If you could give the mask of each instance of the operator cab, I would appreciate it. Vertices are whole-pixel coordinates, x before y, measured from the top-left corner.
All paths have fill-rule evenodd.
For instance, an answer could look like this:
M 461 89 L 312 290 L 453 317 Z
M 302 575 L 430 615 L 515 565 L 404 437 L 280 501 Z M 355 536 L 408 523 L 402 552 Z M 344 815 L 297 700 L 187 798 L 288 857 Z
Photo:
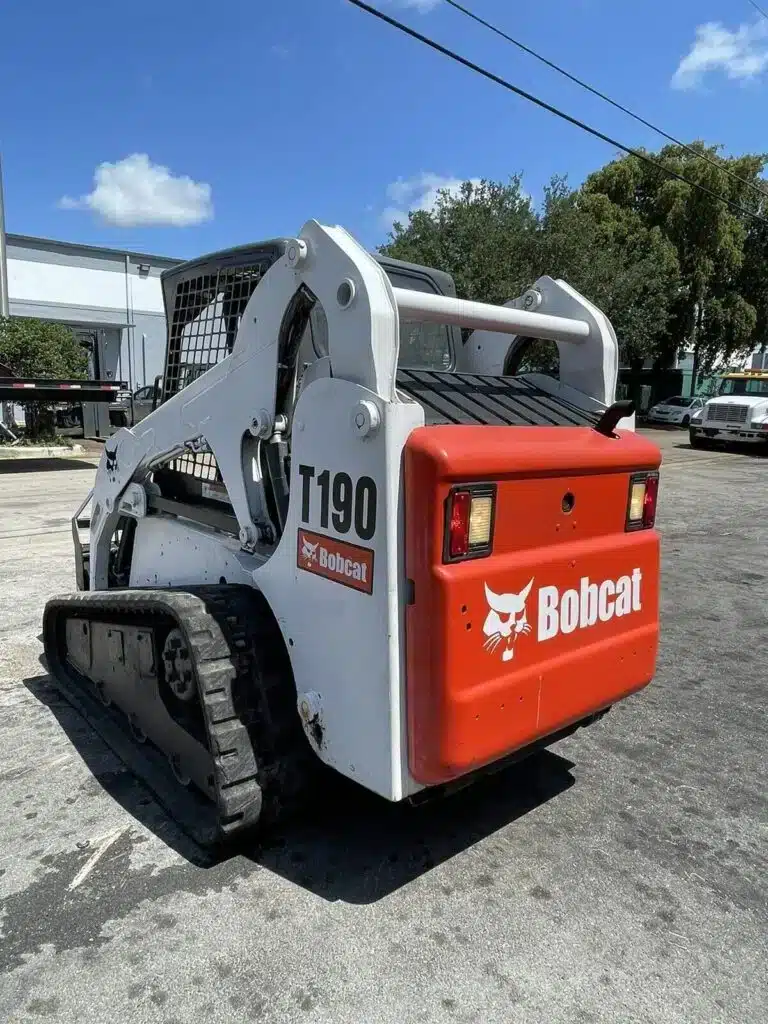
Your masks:
M 557 352 L 556 344 L 410 318 L 400 313 L 397 392 L 402 401 L 417 403 L 423 409 L 426 425 L 553 426 L 595 426 L 603 410 L 598 401 L 561 383 L 557 375 L 540 366 L 542 344 Z M 162 381 L 162 402 L 166 401 L 232 352 L 240 322 L 252 294 L 273 263 L 285 256 L 293 240 L 282 238 L 217 252 L 176 266 L 161 275 L 168 332 L 165 371 Z M 299 288 L 289 304 L 280 330 L 274 416 L 283 423 L 266 445 L 244 437 L 242 459 L 254 463 L 253 477 L 269 480 L 266 490 L 270 518 L 280 534 L 288 508 L 293 410 L 302 393 L 317 377 L 332 376 L 327 317 L 320 302 L 307 288 Z M 152 474 L 167 512 L 189 515 L 193 508 L 206 510 L 206 521 L 228 531 L 234 530 L 231 507 L 212 452 L 187 452 L 158 467 Z M 456 298 L 455 284 L 449 273 L 373 253 L 394 288 Z M 172 509 L 168 501 L 183 504 Z
M 456 367 L 456 355 L 462 343 L 461 330 L 457 327 L 429 322 L 409 320 L 401 315 L 399 319 L 400 327 L 400 346 L 397 365 L 402 368 L 448 372 Z M 375 254 L 375 259 L 381 265 L 393 287 L 456 297 L 456 292 L 452 276 L 441 271 Z M 324 309 L 316 302 L 312 309 L 299 353 L 299 366 L 308 365 L 314 360 L 328 357 L 328 329 Z
M 747 370 L 740 372 L 723 375 L 718 392 L 718 397 L 723 397 L 740 395 L 759 396 L 768 397 L 768 371 L 758 370 Z
M 164 374 L 156 381 L 158 400 L 163 403 L 232 352 L 240 322 L 252 293 L 271 266 L 285 254 L 291 239 L 275 239 L 217 252 L 184 263 L 162 273 L 162 284 L 168 334 Z M 307 293 L 297 293 L 280 344 L 276 412 L 287 417 L 286 443 L 263 446 L 259 458 L 274 464 L 262 469 L 276 484 L 278 506 L 287 502 L 287 468 L 290 464 L 289 443 L 293 409 L 302 390 L 316 377 L 331 374 L 327 319 L 321 303 Z M 212 453 L 186 453 L 161 467 L 153 476 L 164 498 L 208 509 L 212 515 L 223 508 L 228 518 L 228 500 Z M 410 371 L 452 373 L 462 342 L 462 332 L 458 327 L 409 320 L 401 316 L 398 367 Z M 394 287 L 456 297 L 453 278 L 445 272 L 374 254 Z M 219 515 L 215 521 L 226 528 L 227 522 Z

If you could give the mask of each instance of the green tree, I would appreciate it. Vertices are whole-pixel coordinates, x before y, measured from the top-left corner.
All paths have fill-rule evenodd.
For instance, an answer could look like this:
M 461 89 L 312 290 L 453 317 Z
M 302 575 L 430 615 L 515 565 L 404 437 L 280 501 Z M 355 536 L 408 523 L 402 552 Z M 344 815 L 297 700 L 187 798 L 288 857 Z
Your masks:
M 560 276 L 606 312 L 614 324 L 625 359 L 636 359 L 655 352 L 666 331 L 670 308 L 679 286 L 679 271 L 675 250 L 659 229 L 646 227 L 640 215 L 611 203 L 606 197 L 570 191 L 564 178 L 554 178 L 546 190 L 542 213 L 535 212 L 518 176 L 504 182 L 464 183 L 458 194 L 441 193 L 435 210 L 410 212 L 407 227 L 396 223 L 389 242 L 380 249 L 390 256 L 440 268 L 452 274 L 460 296 L 499 304 L 521 293 L 541 275 Z M 527 347 L 520 369 L 554 371 L 557 348 L 550 342 L 534 342 Z
M 537 219 L 529 198 L 522 190 L 520 176 L 513 176 L 506 184 L 484 180 L 479 183 L 464 182 L 457 195 L 441 189 L 435 210 L 409 212 L 407 225 L 395 223 L 388 242 L 380 247 L 381 252 L 391 257 L 434 267 L 452 274 L 460 297 L 499 304 L 520 293 L 532 280 Z
M 742 266 L 740 281 L 740 291 L 747 302 L 751 304 L 755 311 L 754 342 L 764 348 L 768 346 L 768 186 L 764 186 L 765 190 L 765 197 L 759 205 L 759 212 L 764 219 L 762 222 L 754 220 L 750 223 L 744 247 L 744 260 Z
M 15 376 L 34 378 L 60 378 L 85 379 L 87 371 L 87 354 L 70 330 L 66 326 L 31 318 L 10 317 L 0 319 L 0 363 L 8 367 Z M 50 408 L 36 403 L 25 406 L 28 435 L 34 438 L 52 429 Z
M 611 320 L 617 335 L 623 362 L 629 364 L 655 356 L 665 337 L 671 312 L 679 287 L 679 265 L 674 247 L 658 228 L 646 226 L 638 213 L 616 205 L 605 195 L 569 190 L 563 178 L 555 178 L 546 189 L 537 242 L 537 276 L 543 274 L 564 279 L 603 311 Z
M 758 319 L 754 308 L 741 292 L 745 247 L 750 219 L 714 197 L 721 196 L 753 212 L 760 201 L 748 184 L 758 184 L 767 157 L 753 154 L 727 158 L 720 155 L 721 147 L 695 142 L 690 147 L 698 154 L 705 154 L 713 163 L 706 162 L 679 146 L 669 145 L 652 155 L 658 163 L 695 183 L 690 185 L 631 155 L 617 159 L 588 177 L 583 187 L 584 194 L 603 195 L 616 205 L 637 213 L 648 228 L 657 228 L 675 247 L 680 269 L 680 288 L 670 316 L 670 330 L 661 354 L 661 362 L 669 362 L 677 349 L 685 345 L 694 352 L 694 387 L 699 369 L 709 369 L 719 359 L 726 361 L 751 348 Z M 707 194 L 694 185 L 701 185 L 714 195 Z

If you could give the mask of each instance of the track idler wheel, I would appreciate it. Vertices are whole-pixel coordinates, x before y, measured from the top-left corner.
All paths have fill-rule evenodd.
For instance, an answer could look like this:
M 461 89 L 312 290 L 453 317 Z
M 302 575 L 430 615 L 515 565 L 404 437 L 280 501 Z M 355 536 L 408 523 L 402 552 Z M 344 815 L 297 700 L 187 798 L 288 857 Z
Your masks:
M 174 695 L 181 701 L 186 702 L 193 700 L 196 695 L 196 689 L 193 663 L 188 646 L 180 630 L 176 627 L 168 633 L 163 647 L 162 656 L 166 681 Z

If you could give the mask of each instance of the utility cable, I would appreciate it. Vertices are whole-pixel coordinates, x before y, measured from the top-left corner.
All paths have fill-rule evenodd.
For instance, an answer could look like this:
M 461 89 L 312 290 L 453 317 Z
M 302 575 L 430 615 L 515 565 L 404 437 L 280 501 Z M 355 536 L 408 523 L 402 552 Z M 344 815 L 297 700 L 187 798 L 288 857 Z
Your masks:
M 736 182 L 753 190 L 764 200 L 767 196 L 766 191 L 756 184 L 738 175 L 716 160 L 686 144 L 582 80 L 467 8 L 456 0 L 445 0 L 445 3 L 544 64 L 589 92 L 681 148 L 693 156 L 719 169 Z
M 591 135 L 653 167 L 670 177 L 674 178 L 726 205 L 742 215 L 768 226 L 768 220 L 729 199 L 667 167 L 646 154 L 622 143 L 577 119 L 466 58 L 361 0 L 347 0 L 353 5 L 383 21 L 484 77 L 586 132 Z
M 768 19 L 768 13 L 754 0 L 747 0 L 767 21 Z

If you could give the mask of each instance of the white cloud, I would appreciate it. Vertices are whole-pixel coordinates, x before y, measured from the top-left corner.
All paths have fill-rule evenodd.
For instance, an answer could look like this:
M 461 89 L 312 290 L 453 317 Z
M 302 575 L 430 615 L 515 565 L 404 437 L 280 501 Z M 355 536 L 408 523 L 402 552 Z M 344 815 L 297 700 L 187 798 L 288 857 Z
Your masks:
M 423 172 L 409 179 L 399 179 L 387 186 L 387 197 L 391 202 L 381 214 L 381 220 L 384 227 L 390 229 L 395 221 L 407 224 L 409 211 L 425 210 L 430 211 L 436 208 L 440 191 L 445 189 L 452 195 L 458 194 L 465 179 L 442 176 L 432 172 Z M 480 178 L 470 179 L 475 186 L 480 184 Z
M 672 87 L 683 90 L 697 87 L 707 72 L 721 71 L 731 80 L 747 80 L 755 77 L 768 67 L 768 21 L 759 18 L 753 25 L 743 24 L 732 32 L 719 22 L 708 22 L 697 27 L 694 42 L 689 52 L 681 61 L 671 81 Z
M 76 199 L 65 196 L 58 202 L 62 209 L 90 209 L 109 224 L 121 227 L 169 225 L 179 227 L 194 225 L 212 218 L 211 185 L 204 183 L 198 183 L 186 176 L 176 176 L 166 167 L 153 164 L 147 155 L 135 153 L 115 163 L 103 162 L 94 171 L 94 187 L 91 192 Z

